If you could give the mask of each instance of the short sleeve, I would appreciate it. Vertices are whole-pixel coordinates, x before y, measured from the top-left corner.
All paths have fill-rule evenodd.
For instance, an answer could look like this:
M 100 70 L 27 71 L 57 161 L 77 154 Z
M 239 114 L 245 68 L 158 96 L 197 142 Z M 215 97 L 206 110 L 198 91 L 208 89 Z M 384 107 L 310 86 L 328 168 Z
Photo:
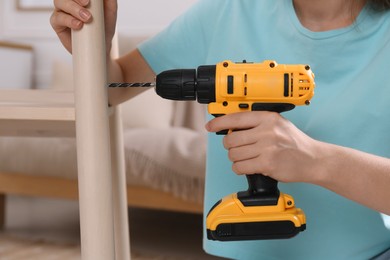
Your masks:
M 222 6 L 218 4 L 224 0 L 201 0 L 197 2 L 184 13 L 173 21 L 169 26 L 157 35 L 138 46 L 139 51 L 156 74 L 164 70 L 184 67 L 193 68 L 203 63 L 207 55 L 209 43 L 208 42 L 212 39 L 215 21 L 218 17 L 218 10 Z

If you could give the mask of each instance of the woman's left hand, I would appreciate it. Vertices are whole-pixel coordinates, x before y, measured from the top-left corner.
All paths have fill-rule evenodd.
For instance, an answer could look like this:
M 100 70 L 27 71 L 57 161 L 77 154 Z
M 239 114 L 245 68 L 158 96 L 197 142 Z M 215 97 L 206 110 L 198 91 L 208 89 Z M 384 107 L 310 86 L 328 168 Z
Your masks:
M 264 111 L 254 111 L 252 112 L 243 112 L 222 116 L 214 119 L 206 124 L 206 129 L 210 132 L 216 132 L 227 129 L 234 130 L 224 137 L 223 144 L 228 151 L 229 158 L 233 163 L 232 168 L 235 173 L 240 174 L 248 174 L 261 173 L 282 182 L 313 182 L 316 177 L 316 171 L 320 149 L 320 142 L 316 141 L 305 134 L 289 121 L 277 113 Z

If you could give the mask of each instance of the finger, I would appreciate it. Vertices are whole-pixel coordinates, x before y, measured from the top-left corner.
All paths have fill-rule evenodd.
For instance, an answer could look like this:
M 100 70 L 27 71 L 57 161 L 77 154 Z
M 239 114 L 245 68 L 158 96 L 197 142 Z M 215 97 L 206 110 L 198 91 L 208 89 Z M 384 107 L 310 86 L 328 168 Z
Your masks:
M 231 132 L 228 134 L 223 138 L 223 144 L 225 148 L 226 149 L 230 149 L 230 148 L 253 144 L 257 142 L 258 138 L 262 138 L 261 137 L 257 137 L 262 133 L 258 133 L 254 128 L 251 129 L 243 130 L 239 131 Z
M 85 8 L 83 7 L 90 1 L 86 0 L 78 0 L 78 2 L 77 2 L 70 0 L 65 1 L 63 0 L 54 0 L 55 9 L 65 13 L 66 13 L 81 21 L 86 22 L 90 21 L 92 17 L 91 13 Z M 81 2 L 82 4 L 78 3 Z
M 248 117 L 251 117 L 250 113 L 244 112 L 242 113 L 238 113 L 230 114 L 215 118 L 207 123 L 206 125 L 206 129 L 211 132 L 218 132 L 222 130 L 229 129 L 237 129 L 238 126 L 241 126 L 241 129 L 244 126 L 248 126 L 245 128 L 249 128 L 253 127 L 253 122 L 249 125 L 246 124 L 252 120 L 248 120 Z M 245 121 L 245 125 L 243 125 L 244 123 Z
M 249 174 L 260 173 L 266 176 L 271 176 L 275 171 L 277 167 L 276 163 L 273 159 L 275 156 L 275 147 L 270 147 L 260 151 L 258 150 L 258 155 L 252 158 L 246 160 L 242 160 L 234 162 L 232 166 L 232 170 L 237 174 Z
M 276 113 L 265 111 L 251 111 L 249 112 L 244 112 L 229 114 L 224 116 L 218 117 L 210 121 L 206 125 L 206 129 L 211 132 L 217 132 L 226 129 L 245 129 L 252 128 L 260 124 L 262 121 Z
M 239 175 L 261 173 L 260 168 L 259 170 L 258 164 L 255 157 L 251 159 L 242 161 L 234 162 L 232 165 L 232 171 Z
M 59 8 L 64 6 L 65 5 L 71 4 L 68 2 L 72 2 L 77 4 L 83 7 L 86 7 L 90 2 L 90 0 L 54 0 L 54 7 L 60 9 L 62 8 Z
M 253 145 L 246 145 L 248 146 L 243 146 L 229 149 L 228 153 L 228 157 L 230 161 L 235 162 L 243 161 L 252 159 L 257 157 L 260 155 L 258 149 Z
M 55 11 L 51 17 L 50 22 L 54 30 L 57 34 L 59 34 L 65 31 L 67 31 L 68 28 L 78 30 L 82 28 L 83 24 L 83 22 L 66 13 L 59 11 Z

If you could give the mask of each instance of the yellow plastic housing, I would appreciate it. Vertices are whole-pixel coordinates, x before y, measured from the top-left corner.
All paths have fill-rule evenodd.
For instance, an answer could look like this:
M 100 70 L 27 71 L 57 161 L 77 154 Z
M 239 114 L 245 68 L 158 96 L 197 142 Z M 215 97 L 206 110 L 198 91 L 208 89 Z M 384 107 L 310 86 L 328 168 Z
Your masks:
M 221 202 L 214 208 L 210 212 L 206 220 L 206 226 L 208 230 L 215 231 L 218 225 L 223 224 L 239 223 L 258 222 L 266 222 L 289 221 L 294 223 L 295 227 L 298 228 L 306 224 L 306 219 L 303 211 L 295 206 L 293 198 L 289 194 L 280 193 L 278 204 L 270 206 L 244 206 L 238 198 L 236 192 L 223 198 Z
M 226 114 L 247 111 L 253 111 L 253 103 L 271 103 L 299 105 L 308 105 L 314 94 L 315 83 L 314 80 L 314 74 L 308 65 L 295 64 L 291 65 L 279 64 L 271 60 L 266 60 L 261 63 L 235 63 L 231 61 L 225 61 L 221 62 L 216 65 L 215 91 L 216 97 L 216 102 L 213 102 L 208 105 L 208 110 L 210 114 Z

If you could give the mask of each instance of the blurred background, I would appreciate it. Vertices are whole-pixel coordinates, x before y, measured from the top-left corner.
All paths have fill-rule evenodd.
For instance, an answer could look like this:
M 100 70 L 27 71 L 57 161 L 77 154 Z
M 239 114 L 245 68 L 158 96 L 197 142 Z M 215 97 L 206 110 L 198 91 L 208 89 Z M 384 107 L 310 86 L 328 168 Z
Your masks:
M 49 22 L 52 10 L 52 0 L 0 0 L 0 90 L 17 89 L 52 89 L 72 91 L 72 59 L 70 54 L 63 48 L 52 29 Z M 0 259 L 80 259 L 79 220 L 78 202 L 74 200 L 56 199 L 16 194 L 3 194 L 0 190 Z M 205 254 L 202 249 L 202 216 L 201 212 L 191 213 L 180 210 L 176 211 L 129 207 L 131 246 L 133 259 L 216 259 Z M 75 178 L 75 157 L 74 140 L 69 139 L 12 137 L 0 136 L 0 178 L 7 178 L 14 173 L 31 176 L 36 174 L 60 175 L 58 171 L 73 171 L 70 178 Z M 193 4 L 196 0 L 119 0 L 118 29 L 120 52 L 123 53 L 135 48 L 137 44 L 159 32 L 178 16 Z M 128 135 L 134 135 L 131 130 L 142 127 L 157 129 L 174 127 L 163 121 L 171 123 L 175 108 L 171 103 L 163 103 L 157 98 L 152 103 L 161 108 L 158 115 L 147 112 L 138 119 L 143 122 L 134 122 L 136 115 L 126 115 L 133 119 L 129 125 L 124 126 L 128 128 Z M 204 177 L 203 165 L 198 165 L 197 171 L 199 176 L 191 176 L 190 182 L 198 183 L 191 188 L 181 187 L 173 192 L 173 196 L 180 196 L 180 192 L 188 190 L 192 195 L 197 188 L 197 197 L 189 200 L 201 209 Z M 49 157 L 54 154 L 58 158 L 65 158 L 50 168 L 42 158 Z M 146 102 L 140 100 L 127 110 L 131 111 L 135 107 L 140 111 L 139 106 Z M 27 181 L 18 189 L 30 189 Z M 150 150 L 162 147 L 157 142 Z M 151 94 L 145 98 L 150 101 L 155 95 Z M 203 128 L 202 124 L 191 122 L 199 128 Z M 63 144 L 69 148 L 72 152 L 62 149 Z M 181 183 L 189 176 L 179 177 Z M 59 147 L 60 151 L 53 151 L 54 147 Z M 178 129 L 176 124 L 174 131 L 183 131 Z M 198 130 L 191 129 L 193 135 Z M 194 161 L 185 157 L 183 160 Z M 140 177 L 133 175 L 133 180 Z M 169 185 L 165 185 L 165 193 Z M 188 169 L 189 163 L 184 163 Z M 166 162 L 169 166 L 173 162 Z M 0 129 L 5 126 L 0 124 Z
M 49 23 L 52 7 L 52 0 L 2 0 L 0 3 L 0 41 L 16 43 L 32 47 L 32 53 L 31 86 L 35 88 L 47 88 L 50 84 L 54 64 L 65 62 L 71 65 L 71 57 L 62 47 L 58 40 Z M 121 38 L 129 38 L 136 42 L 137 40 L 147 38 L 155 34 L 165 27 L 176 17 L 197 0 L 170 0 L 166 1 L 156 0 L 119 0 L 118 28 L 118 32 Z M 11 66 L 20 60 L 6 56 L 4 49 L 1 51 L 1 66 Z M 4 75 L 0 70 L 0 86 L 4 86 L 1 81 Z M 15 75 L 20 78 L 20 72 L 15 72 Z M 24 59 L 28 63 L 29 59 L 24 57 L 18 59 Z

